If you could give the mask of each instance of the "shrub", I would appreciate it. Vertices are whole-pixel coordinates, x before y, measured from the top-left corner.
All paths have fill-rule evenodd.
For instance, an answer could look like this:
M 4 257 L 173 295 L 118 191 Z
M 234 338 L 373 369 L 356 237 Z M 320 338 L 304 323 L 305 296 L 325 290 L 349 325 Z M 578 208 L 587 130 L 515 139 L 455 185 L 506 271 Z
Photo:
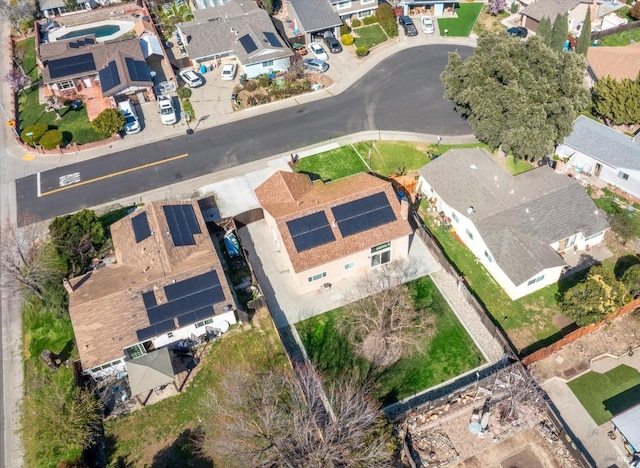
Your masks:
M 271 79 L 270 79 L 268 74 L 263 74 L 258 77 L 258 86 L 264 88 L 268 88 L 271 84 Z
M 355 18 L 351 20 L 351 27 L 354 28 L 360 27 L 362 23 L 360 19 L 356 18 Z
M 632 17 L 636 19 L 640 19 L 640 2 L 638 2 L 636 1 L 634 5 L 630 8 L 629 13 Z
M 182 111 L 188 113 L 188 117 L 187 118 L 189 122 L 195 120 L 195 114 L 192 103 L 191 103 L 189 99 L 183 99 L 185 100 L 181 100 L 181 103 Z
M 60 130 L 52 129 L 44 133 L 40 140 L 39 144 L 45 149 L 49 150 L 57 148 L 58 146 L 62 146 L 63 140 L 63 134 Z
M 341 36 L 341 41 L 344 46 L 348 46 L 353 45 L 354 41 L 355 41 L 354 37 L 350 34 L 345 34 Z
M 22 130 L 21 135 L 21 140 L 29 145 L 34 146 L 39 142 L 42 137 L 48 130 L 48 125 L 43 123 L 38 123 L 28 126 Z M 26 133 L 31 133 L 31 135 L 27 136 Z
M 387 3 L 382 3 L 376 11 L 376 16 L 380 25 L 385 32 L 389 37 L 396 37 L 398 34 L 398 30 L 392 7 Z
M 103 111 L 91 122 L 92 127 L 98 132 L 103 134 L 110 135 L 122 131 L 125 124 L 125 119 L 122 113 L 119 109 L 110 108 Z
M 258 82 L 255 80 L 247 80 L 244 84 L 244 89 L 248 91 L 248 92 L 252 92 L 256 90 L 258 87 Z
M 363 17 L 363 21 L 364 25 L 369 25 L 373 24 L 377 22 L 377 18 L 375 16 L 371 15 L 364 18 Z
M 351 28 L 350 26 L 346 24 L 342 24 L 340 28 L 340 35 L 342 36 L 351 32 Z
M 356 55 L 359 57 L 363 57 L 369 54 L 369 50 L 367 47 L 363 46 L 356 48 Z
M 181 100 L 188 99 L 192 96 L 192 91 L 190 88 L 186 87 L 179 87 L 176 92 L 178 96 Z

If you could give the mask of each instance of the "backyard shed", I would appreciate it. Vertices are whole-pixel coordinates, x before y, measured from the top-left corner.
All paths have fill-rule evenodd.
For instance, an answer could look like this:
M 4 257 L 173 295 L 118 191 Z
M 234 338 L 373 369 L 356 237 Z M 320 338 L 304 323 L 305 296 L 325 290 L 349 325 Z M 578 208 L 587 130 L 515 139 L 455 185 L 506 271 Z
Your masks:
M 633 447 L 633 452 L 638 452 L 640 449 L 640 404 L 639 404 L 615 416 L 611 421 L 614 426 L 620 433 L 629 445 Z

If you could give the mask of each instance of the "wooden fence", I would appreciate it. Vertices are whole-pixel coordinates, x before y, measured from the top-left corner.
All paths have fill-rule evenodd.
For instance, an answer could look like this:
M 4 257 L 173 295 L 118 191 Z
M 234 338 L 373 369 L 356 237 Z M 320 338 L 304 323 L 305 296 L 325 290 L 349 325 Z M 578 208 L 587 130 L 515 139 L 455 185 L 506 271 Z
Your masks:
M 602 38 L 630 30 L 640 28 L 640 21 L 636 21 L 629 23 L 625 24 L 601 31 L 593 32 L 591 33 L 591 37 L 592 41 L 598 40 Z
M 568 334 L 558 341 L 529 355 L 522 359 L 522 364 L 526 366 L 545 358 L 560 350 L 568 344 L 582 337 L 592 333 L 598 330 L 606 323 L 614 319 L 630 313 L 640 307 L 640 297 L 627 304 L 617 311 L 598 323 L 588 325 L 580 328 Z

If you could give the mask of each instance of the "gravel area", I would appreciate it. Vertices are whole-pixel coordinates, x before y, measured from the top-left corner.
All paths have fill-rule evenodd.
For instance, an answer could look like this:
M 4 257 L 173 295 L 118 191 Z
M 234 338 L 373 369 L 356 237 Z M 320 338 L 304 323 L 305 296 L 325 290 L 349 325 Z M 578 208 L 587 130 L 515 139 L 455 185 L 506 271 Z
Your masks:
M 493 364 L 503 358 L 504 352 L 501 345 L 488 331 L 472 307 L 465 299 L 463 295 L 458 289 L 457 282 L 455 278 L 444 269 L 441 269 L 436 272 L 431 274 L 431 277 L 442 294 L 445 298 L 456 315 L 485 357 L 488 362 Z

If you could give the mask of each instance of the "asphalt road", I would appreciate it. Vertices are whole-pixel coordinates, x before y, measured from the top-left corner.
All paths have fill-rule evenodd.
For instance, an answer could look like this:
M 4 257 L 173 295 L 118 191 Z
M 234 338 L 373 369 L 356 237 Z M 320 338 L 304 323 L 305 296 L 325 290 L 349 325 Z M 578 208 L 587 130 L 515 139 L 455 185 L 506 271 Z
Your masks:
M 348 134 L 370 130 L 403 131 L 452 136 L 472 133 L 466 121 L 453 111 L 452 103 L 443 99 L 443 92 L 439 76 L 446 66 L 448 52 L 455 49 L 465 58 L 471 54 L 472 48 L 444 45 L 432 45 L 405 50 L 386 59 L 346 91 L 334 97 L 207 129 L 203 129 L 190 136 L 184 135 L 134 149 L 51 170 L 15 180 L 18 213 L 46 219 L 112 201 L 174 183 L 297 149 Z M 183 158 L 169 160 L 185 153 Z M 171 161 L 152 164 L 166 159 Z

